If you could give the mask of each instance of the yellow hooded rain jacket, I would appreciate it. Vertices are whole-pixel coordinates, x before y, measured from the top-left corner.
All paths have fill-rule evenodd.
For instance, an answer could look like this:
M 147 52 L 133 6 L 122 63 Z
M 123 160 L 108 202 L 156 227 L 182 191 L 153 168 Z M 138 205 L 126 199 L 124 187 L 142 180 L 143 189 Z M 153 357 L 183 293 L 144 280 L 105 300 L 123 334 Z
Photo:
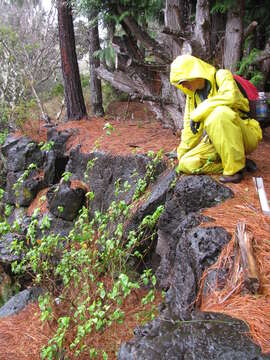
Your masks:
M 171 65 L 170 82 L 186 94 L 186 105 L 184 117 L 184 127 L 181 138 L 181 142 L 177 150 L 180 171 L 190 174 L 199 173 L 218 173 L 223 172 L 224 175 L 233 175 L 245 167 L 245 156 L 255 150 L 259 142 L 262 138 L 262 132 L 259 123 L 254 119 L 245 118 L 249 110 L 249 105 L 248 101 L 242 94 L 233 78 L 232 73 L 228 70 L 224 69 L 216 71 L 215 67 L 191 55 L 183 55 L 176 58 Z M 201 78 L 206 79 L 210 90 L 207 99 L 201 101 L 199 95 L 189 90 L 181 85 L 180 81 L 188 81 L 197 78 Z M 190 128 L 190 120 L 202 123 L 197 134 L 193 134 Z

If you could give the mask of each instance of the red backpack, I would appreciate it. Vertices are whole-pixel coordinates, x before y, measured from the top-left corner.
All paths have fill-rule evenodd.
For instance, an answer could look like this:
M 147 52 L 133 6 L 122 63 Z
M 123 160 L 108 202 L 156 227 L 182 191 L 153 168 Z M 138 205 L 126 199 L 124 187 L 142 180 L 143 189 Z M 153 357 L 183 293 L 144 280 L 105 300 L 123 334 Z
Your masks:
M 239 88 L 242 93 L 249 101 L 253 101 L 258 100 L 258 91 L 256 87 L 248 80 L 238 75 L 234 74 L 233 75 L 234 79 L 236 82 Z
M 256 108 L 256 101 L 259 97 L 257 88 L 248 80 L 236 74 L 233 74 L 233 77 L 237 85 L 243 96 L 249 100 L 249 104 L 250 110 L 248 114 L 247 114 L 249 117 L 257 119 Z
M 247 98 L 249 100 L 249 104 L 250 110 L 248 114 L 249 117 L 257 119 L 259 121 L 257 117 L 256 108 L 256 101 L 259 97 L 257 88 L 248 80 L 238 75 L 234 74 L 233 75 L 235 82 L 236 80 L 237 85 L 243 96 Z

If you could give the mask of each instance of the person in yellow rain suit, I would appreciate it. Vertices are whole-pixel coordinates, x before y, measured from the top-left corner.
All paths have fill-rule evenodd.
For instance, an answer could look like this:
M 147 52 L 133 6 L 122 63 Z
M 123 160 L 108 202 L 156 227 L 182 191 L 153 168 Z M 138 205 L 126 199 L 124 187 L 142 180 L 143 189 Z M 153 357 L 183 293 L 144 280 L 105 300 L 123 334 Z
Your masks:
M 249 107 L 248 99 L 243 96 L 236 83 L 231 72 L 225 69 L 218 70 L 213 66 L 191 55 L 180 55 L 171 63 L 170 82 L 186 94 L 186 105 L 184 117 L 184 126 L 181 138 L 181 142 L 177 150 L 180 171 L 189 174 L 210 174 L 224 173 L 219 180 L 224 183 L 230 182 L 239 183 L 243 177 L 243 170 L 246 164 L 246 154 L 250 154 L 257 146 L 262 137 L 262 133 L 259 123 L 254 119 L 247 118 Z

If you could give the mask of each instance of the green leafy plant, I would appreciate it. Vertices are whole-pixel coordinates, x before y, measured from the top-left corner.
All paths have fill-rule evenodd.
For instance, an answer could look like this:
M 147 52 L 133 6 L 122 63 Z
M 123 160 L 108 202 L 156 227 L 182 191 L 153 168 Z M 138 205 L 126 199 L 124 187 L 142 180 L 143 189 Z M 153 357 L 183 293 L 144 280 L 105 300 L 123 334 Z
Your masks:
M 234 4 L 235 6 L 236 1 L 234 0 L 223 0 L 225 1 L 216 0 L 214 4 L 211 9 L 211 14 L 218 13 L 222 13 L 220 14 L 227 12 Z
M 72 175 L 72 173 L 67 171 L 63 173 L 62 177 L 62 181 L 67 182 L 69 181 Z
M 84 179 L 86 182 L 89 178 L 89 172 L 93 169 L 94 165 L 98 158 L 96 157 L 94 158 L 89 160 L 87 163 L 86 169 L 84 173 Z
M 111 132 L 115 130 L 115 129 L 112 125 L 112 124 L 108 122 L 107 121 L 104 125 L 103 129 L 107 131 L 106 132 L 107 135 L 111 135 Z
M 54 141 L 52 140 L 48 142 L 40 142 L 39 145 L 41 151 L 50 151 L 52 149 L 54 145 Z
M 33 163 L 31 163 L 24 172 L 18 179 L 14 185 L 13 186 L 13 190 L 15 191 L 15 195 L 17 199 L 20 195 L 20 191 L 22 188 L 25 181 L 29 176 L 33 170 L 37 169 L 37 165 Z M 15 205 L 18 206 L 18 204 Z
M 133 198 L 134 201 L 139 199 L 142 194 L 146 191 L 146 189 L 150 183 L 151 182 L 155 180 L 156 170 L 158 164 L 159 164 L 163 157 L 163 152 L 161 149 L 156 155 L 153 151 L 149 151 L 147 155 L 151 160 L 148 164 L 147 166 L 146 173 L 143 179 L 139 179 L 137 183 L 137 184 Z
M 257 48 L 252 49 L 252 50 L 249 55 L 242 58 L 240 63 L 239 64 L 237 74 L 238 74 L 247 78 L 256 86 L 257 86 L 262 82 L 263 78 L 263 74 L 258 70 L 256 68 L 253 64 L 254 64 L 256 58 L 260 52 Z
M 8 129 L 6 129 L 1 132 L 0 133 L 0 145 L 4 144 L 5 141 L 8 135 Z
M 128 205 L 124 200 L 114 200 L 106 212 L 95 211 L 94 217 L 89 219 L 89 208 L 83 207 L 77 220 L 68 236 L 63 238 L 58 234 L 48 234 L 46 230 L 50 229 L 50 222 L 47 216 L 43 217 L 41 225 L 38 219 L 39 211 L 34 212 L 26 236 L 26 241 L 15 240 L 12 245 L 13 251 L 23 260 L 13 262 L 12 269 L 15 274 L 27 273 L 32 275 L 34 282 L 43 288 L 45 292 L 39 299 L 42 321 L 52 322 L 57 315 L 57 327 L 54 334 L 42 351 L 42 359 L 55 359 L 67 357 L 70 352 L 79 358 L 83 354 L 87 354 L 91 359 L 98 355 L 107 360 L 108 355 L 105 350 L 89 345 L 86 339 L 102 332 L 113 324 L 122 323 L 126 317 L 121 305 L 130 294 L 143 286 L 149 288 L 142 300 L 143 307 L 154 302 L 156 294 L 156 279 L 151 270 L 146 268 L 141 274 L 131 271 L 129 263 L 133 259 L 142 265 L 156 234 L 156 225 L 163 210 L 162 206 L 157 208 L 152 215 L 145 217 L 137 230 L 132 230 L 124 237 L 124 224 L 130 215 L 133 205 Z M 123 192 L 130 190 L 130 186 L 128 182 L 121 183 L 119 178 L 115 185 L 115 192 L 116 198 Z M 90 192 L 86 195 L 90 203 L 94 198 L 94 194 Z M 153 168 L 149 166 L 149 180 L 154 176 Z M 154 316 L 154 306 L 151 307 L 149 318 Z M 42 235 L 37 238 L 38 228 Z M 151 157 L 155 160 L 155 155 L 151 153 Z

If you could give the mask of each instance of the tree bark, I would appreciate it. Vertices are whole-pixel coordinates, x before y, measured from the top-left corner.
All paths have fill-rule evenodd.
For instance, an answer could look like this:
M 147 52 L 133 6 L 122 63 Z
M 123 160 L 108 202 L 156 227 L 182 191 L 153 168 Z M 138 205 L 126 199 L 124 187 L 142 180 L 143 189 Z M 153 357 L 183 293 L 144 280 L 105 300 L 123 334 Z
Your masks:
M 168 54 L 168 49 L 166 49 L 166 45 L 161 46 L 161 45 L 149 36 L 148 33 L 143 30 L 136 21 L 135 19 L 128 15 L 123 18 L 122 23 L 126 26 L 136 39 L 140 41 L 145 47 L 147 49 L 153 53 L 154 55 L 165 63 L 169 64 L 172 60 Z M 124 10 L 120 5 L 118 5 L 118 9 L 119 15 L 123 14 Z
M 234 72 L 235 72 L 237 68 L 237 64 L 241 58 L 242 47 L 243 31 L 243 26 L 244 4 L 244 0 L 238 0 L 235 5 L 228 10 L 226 26 L 225 34 L 224 55 L 224 67 Z
M 62 70 L 63 78 L 64 82 L 65 102 L 67 110 L 67 116 L 68 120 L 79 120 L 87 116 L 87 114 L 84 100 L 82 90 L 75 46 L 75 40 L 73 22 L 71 7 L 66 0 L 57 0 L 58 18 L 58 25 L 60 46 Z
M 103 101 L 102 96 L 101 81 L 97 75 L 96 70 L 100 65 L 100 61 L 98 57 L 94 55 L 96 51 L 100 50 L 99 34 L 97 18 L 98 16 L 98 11 L 94 6 L 89 14 L 90 29 L 89 27 L 89 57 L 90 79 L 90 99 L 93 111 L 96 116 L 104 116 Z
M 199 56 L 206 60 L 209 59 L 211 55 L 210 38 L 211 23 L 210 18 L 210 6 L 208 0 L 198 0 L 196 6 L 196 14 L 194 36 L 197 43 L 198 53 Z
M 181 6 L 183 2 L 182 0 L 166 0 L 164 16 L 164 21 L 166 32 L 172 34 L 168 38 L 169 46 L 171 54 L 172 59 L 178 56 L 182 52 L 182 48 L 184 40 L 184 23 L 183 14 L 180 10 Z
M 270 73 L 270 39 L 268 39 L 265 48 L 257 59 L 260 60 L 261 64 L 261 68 L 263 75 L 263 82 L 261 87 L 260 90 L 263 91 L 266 85 L 266 83 Z

